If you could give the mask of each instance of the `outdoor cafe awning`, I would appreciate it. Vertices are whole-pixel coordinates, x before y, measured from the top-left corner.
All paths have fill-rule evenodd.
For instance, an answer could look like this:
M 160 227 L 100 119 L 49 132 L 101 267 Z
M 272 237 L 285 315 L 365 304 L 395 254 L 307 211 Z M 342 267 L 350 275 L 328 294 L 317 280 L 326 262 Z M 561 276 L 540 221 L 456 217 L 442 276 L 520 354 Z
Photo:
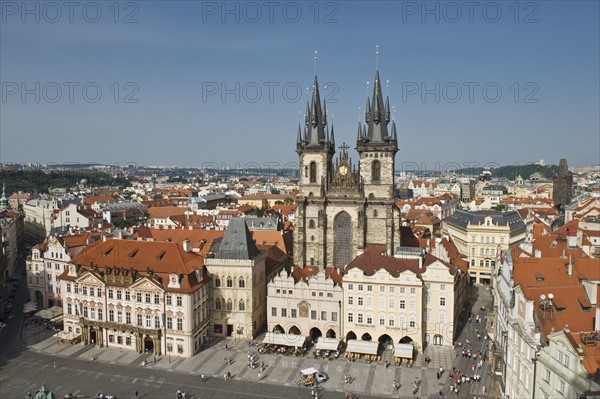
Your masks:
M 335 338 L 333 338 L 319 337 L 316 344 L 316 349 L 322 350 L 335 351 L 338 349 L 339 344 L 339 340 Z
M 285 346 L 302 347 L 306 340 L 305 336 L 290 334 L 286 334 L 270 332 L 267 332 L 263 341 L 264 344 L 269 344 Z
M 399 343 L 394 345 L 395 352 L 394 356 L 397 357 L 413 359 L 413 344 L 403 343 Z
M 316 374 L 318 371 L 316 368 L 312 367 L 308 368 L 307 368 L 300 371 L 302 375 L 309 376 Z
M 54 306 L 47 309 L 42 310 L 36 313 L 35 316 L 41 318 L 51 320 L 49 319 L 54 319 L 54 318 L 63 314 L 63 308 L 58 306 Z
M 346 352 L 366 354 L 373 355 L 377 355 L 379 343 L 377 342 L 366 341 L 358 340 L 348 340 L 346 350 Z

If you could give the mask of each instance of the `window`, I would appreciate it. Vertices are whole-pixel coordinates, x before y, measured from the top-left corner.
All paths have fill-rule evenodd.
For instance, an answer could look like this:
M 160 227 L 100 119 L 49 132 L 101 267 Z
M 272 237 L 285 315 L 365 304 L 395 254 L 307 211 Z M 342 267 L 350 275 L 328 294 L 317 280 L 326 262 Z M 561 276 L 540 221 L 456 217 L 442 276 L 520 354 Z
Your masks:
M 384 293 L 385 291 L 385 286 L 380 286 L 380 288 L 379 292 Z
M 405 307 L 405 300 L 400 300 L 400 304 L 399 305 L 400 309 L 405 309 L 406 305 Z
M 316 320 L 317 318 L 317 311 L 315 310 L 311 310 L 311 318 L 312 320 Z
M 564 393 L 565 389 L 565 383 L 564 381 L 559 379 L 558 387 L 557 389 L 560 393 Z
M 277 309 L 276 307 L 272 307 L 272 315 L 273 317 L 277 317 Z
M 336 322 L 338 321 L 337 318 L 338 314 L 337 316 L 337 312 L 332 312 L 331 315 L 331 320 L 332 322 Z
M 125 314 L 126 318 L 126 324 L 131 324 L 131 314 L 130 312 L 126 312 Z
M 550 369 L 549 371 L 546 367 L 544 377 L 543 379 L 548 383 L 550 382 L 551 374 Z
M 386 325 L 385 324 L 385 316 L 382 314 L 380 314 L 379 317 L 379 324 L 382 326 Z
M 310 163 L 310 183 L 316 183 L 317 177 L 316 178 L 317 172 L 317 168 L 316 161 L 315 163 L 314 161 Z
M 168 305 L 172 305 L 172 297 L 171 295 L 167 295 L 166 298 L 166 304 Z
M 178 344 L 177 347 L 177 349 L 179 354 L 183 354 L 184 350 L 183 351 L 183 346 L 182 344 Z
M 125 291 L 125 300 L 130 301 L 131 299 L 131 295 L 130 291 Z
M 151 303 L 151 297 L 150 293 L 146 293 L 145 296 L 145 303 Z
M 98 298 L 102 297 L 102 292 L 101 288 L 98 288 L 97 291 L 97 297 L 100 297 Z
M 373 290 L 373 289 L 372 285 L 367 285 L 367 290 L 368 292 L 372 292 Z
M 391 293 L 395 293 L 395 287 L 391 286 L 390 288 L 389 286 L 389 292 Z
M 428 305 L 429 306 L 431 301 L 431 297 L 432 296 L 428 295 L 426 297 L 426 305 Z
M 358 297 L 358 306 L 363 306 L 363 297 Z
M 125 341 L 125 345 L 130 346 L 131 346 L 131 337 L 126 337 Z
M 239 288 L 245 288 L 245 282 L 243 278 L 241 277 L 240 276 L 238 283 Z
M 146 328 L 151 328 L 151 317 L 150 315 L 146 315 Z
M 439 316 L 439 323 L 441 324 L 445 323 L 445 313 L 440 313 Z
M 291 309 L 291 316 L 292 318 L 296 318 L 297 316 L 297 309 Z
M 100 307 L 100 309 L 98 309 L 98 320 L 101 320 L 99 321 L 103 320 L 103 311 Z
M 160 298 L 159 294 L 154 294 L 154 304 L 159 304 L 160 302 Z
M 358 284 L 358 291 L 363 291 L 363 285 L 362 284 Z
M 72 314 L 72 306 L 71 304 L 67 304 L 67 312 L 68 314 Z
M 441 284 L 440 286 L 440 290 L 443 291 L 445 291 L 445 284 Z
M 122 298 L 122 292 L 121 290 L 117 290 L 116 293 L 116 298 L 117 300 L 121 300 Z
M 350 296 L 348 298 L 348 305 L 353 305 L 353 298 L 354 297 Z
M 96 318 L 96 310 L 93 308 L 91 308 L 90 311 L 90 319 L 91 319 L 95 320 Z
M 389 317 L 388 324 L 391 327 L 393 327 L 395 323 L 395 319 L 394 315 L 390 315 Z
M 374 160 L 372 163 L 371 175 L 372 181 L 377 182 L 375 181 L 380 181 L 381 177 L 381 164 L 379 160 Z
M 177 330 L 182 331 L 183 329 L 183 319 L 179 318 L 177 318 Z
M 110 322 L 114 322 L 114 310 L 110 309 L 109 309 L 108 313 L 109 317 L 108 318 Z
M 141 314 L 137 314 L 136 317 L 137 325 L 140 326 L 142 325 L 142 316 Z
M 233 281 L 231 277 L 227 277 L 226 284 L 226 285 L 228 288 L 232 288 L 233 286 Z
M 389 308 L 392 309 L 395 307 L 395 299 L 393 298 L 389 298 Z
M 67 283 L 66 286 L 67 293 L 71 293 L 71 284 L 69 283 Z
M 216 310 L 220 310 L 221 308 L 221 302 L 219 298 L 218 297 L 215 301 L 215 308 Z
M 415 328 L 416 324 L 415 320 L 413 319 L 411 319 L 409 323 L 409 327 L 411 328 Z
M 367 314 L 366 318 L 366 322 L 367 324 L 371 324 L 373 323 L 372 316 L 371 314 Z
M 372 299 L 371 297 L 367 297 L 366 302 L 366 306 L 368 307 L 372 307 Z
M 363 323 L 363 315 L 362 313 L 358 313 L 357 318 L 357 322 L 359 323 Z
M 215 277 L 214 281 L 214 285 L 215 287 L 219 287 L 221 286 L 221 282 L 219 277 Z
M 182 296 L 177 296 L 176 299 L 176 305 L 178 306 L 182 306 Z
M 405 287 L 400 287 L 400 293 L 403 294 L 405 293 Z M 392 292 L 394 291 L 389 291 Z
M 233 309 L 233 303 L 231 299 L 228 299 L 226 304 L 226 308 L 229 312 L 230 311 Z
M 167 324 L 167 329 L 172 329 L 173 327 L 173 322 L 172 317 L 168 317 L 166 318 Z
M 109 299 L 113 299 L 114 292 L 112 288 L 111 287 L 108 291 L 108 297 Z
M 349 284 L 348 285 L 348 290 L 353 290 L 353 284 L 351 283 Z
M 88 318 L 88 307 L 86 306 L 84 306 L 83 311 L 83 316 L 86 318 Z
M 416 307 L 415 304 L 416 306 L 415 300 L 410 300 L 409 305 L 409 309 L 412 311 L 414 311 Z
M 137 294 L 136 292 L 136 301 L 138 302 L 142 302 L 142 294 L 138 292 Z
M 123 321 L 123 315 L 122 311 L 117 311 L 117 321 L 118 323 L 122 323 Z
M 160 328 L 160 318 L 157 314 L 154 318 L 154 326 L 156 329 Z
M 239 310 L 241 311 L 245 311 L 245 304 L 244 300 L 240 300 L 239 303 Z
M 353 313 L 348 313 L 348 317 L 347 318 L 348 322 L 352 323 L 353 321 Z
M 445 306 L 446 302 L 445 297 L 440 297 L 440 306 Z
M 85 295 L 87 295 L 87 287 L 84 286 L 82 290 L 82 294 Z
M 416 288 L 412 287 L 411 289 L 410 287 L 410 294 L 415 294 L 416 292 Z
M 287 317 L 287 310 L 286 308 L 282 308 L 281 311 L 281 317 Z

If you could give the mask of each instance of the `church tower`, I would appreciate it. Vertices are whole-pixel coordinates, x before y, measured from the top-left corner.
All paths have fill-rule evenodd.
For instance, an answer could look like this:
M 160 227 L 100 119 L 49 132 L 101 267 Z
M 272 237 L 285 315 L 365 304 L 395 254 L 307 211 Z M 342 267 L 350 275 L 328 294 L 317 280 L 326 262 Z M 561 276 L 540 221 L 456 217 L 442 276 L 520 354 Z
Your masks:
M 565 206 L 569 204 L 572 198 L 573 182 L 573 176 L 569 174 L 568 169 L 567 162 L 565 158 L 561 158 L 559 162 L 558 173 L 553 179 L 553 201 L 555 207 Z
M 390 246 L 393 220 L 394 196 L 395 189 L 394 184 L 395 156 L 398 150 L 397 135 L 395 121 L 390 122 L 390 111 L 389 98 L 386 97 L 384 105 L 379 74 L 377 69 L 374 83 L 372 99 L 367 98 L 365 113 L 365 121 L 366 125 L 358 126 L 356 149 L 359 154 L 360 177 L 363 182 L 364 194 L 367 200 L 365 212 L 368 217 L 366 225 L 366 243 L 380 242 L 386 238 L 386 244 Z
M 384 105 L 379 75 L 377 70 L 372 102 L 368 102 L 366 113 L 366 125 L 360 124 L 356 148 L 359 154 L 358 166 L 354 165 L 348 151 L 349 147 L 344 144 L 340 147 L 340 153 L 333 163 L 335 148 L 333 128 L 327 127 L 325 103 L 321 109 L 317 80 L 315 76 L 312 100 L 306 111 L 304 132 L 298 129 L 296 147 L 299 158 L 300 175 L 295 220 L 294 243 L 294 264 L 298 266 L 316 266 L 323 268 L 330 266 L 344 268 L 369 245 L 378 245 L 385 248 L 385 253 L 392 256 L 400 241 L 400 213 L 394 202 L 394 158 L 398 149 L 395 125 L 392 121 L 389 131 L 390 117 L 389 99 Z

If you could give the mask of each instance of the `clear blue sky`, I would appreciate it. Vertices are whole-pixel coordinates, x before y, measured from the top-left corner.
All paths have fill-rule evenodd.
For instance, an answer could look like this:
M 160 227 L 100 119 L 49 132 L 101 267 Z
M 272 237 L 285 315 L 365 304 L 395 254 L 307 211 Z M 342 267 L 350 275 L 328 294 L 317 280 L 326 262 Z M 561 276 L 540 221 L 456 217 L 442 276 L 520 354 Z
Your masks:
M 448 163 L 511 164 L 543 160 L 556 164 L 563 155 L 572 166 L 600 163 L 599 1 L 548 1 L 526 2 L 475 2 L 472 10 L 467 2 L 340 1 L 336 2 L 233 2 L 153 1 L 120 2 L 117 10 L 113 1 L 80 2 L 71 10 L 60 1 L 44 8 L 44 3 L 2 1 L 0 76 L 2 83 L 0 162 L 85 162 L 196 166 L 215 161 L 230 166 L 252 162 L 296 163 L 295 144 L 299 110 L 303 115 L 314 72 L 313 51 L 318 50 L 318 75 L 322 97 L 328 98 L 329 121 L 333 121 L 338 145 L 345 141 L 354 147 L 359 108 L 364 111 L 368 80 L 371 88 L 376 66 L 375 45 L 380 45 L 379 70 L 396 112 L 400 150 L 396 158 L 397 168 L 417 162 L 429 170 Z

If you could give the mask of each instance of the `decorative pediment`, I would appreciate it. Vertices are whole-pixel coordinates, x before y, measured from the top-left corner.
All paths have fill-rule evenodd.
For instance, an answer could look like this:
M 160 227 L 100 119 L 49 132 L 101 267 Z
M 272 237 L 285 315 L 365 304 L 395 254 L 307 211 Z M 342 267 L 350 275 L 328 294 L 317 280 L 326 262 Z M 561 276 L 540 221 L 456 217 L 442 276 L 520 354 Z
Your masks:
M 130 288 L 134 289 L 143 290 L 155 290 L 159 289 L 162 290 L 162 287 L 161 287 L 154 281 L 146 277 L 143 277 L 137 281 L 133 284 L 132 284 Z

